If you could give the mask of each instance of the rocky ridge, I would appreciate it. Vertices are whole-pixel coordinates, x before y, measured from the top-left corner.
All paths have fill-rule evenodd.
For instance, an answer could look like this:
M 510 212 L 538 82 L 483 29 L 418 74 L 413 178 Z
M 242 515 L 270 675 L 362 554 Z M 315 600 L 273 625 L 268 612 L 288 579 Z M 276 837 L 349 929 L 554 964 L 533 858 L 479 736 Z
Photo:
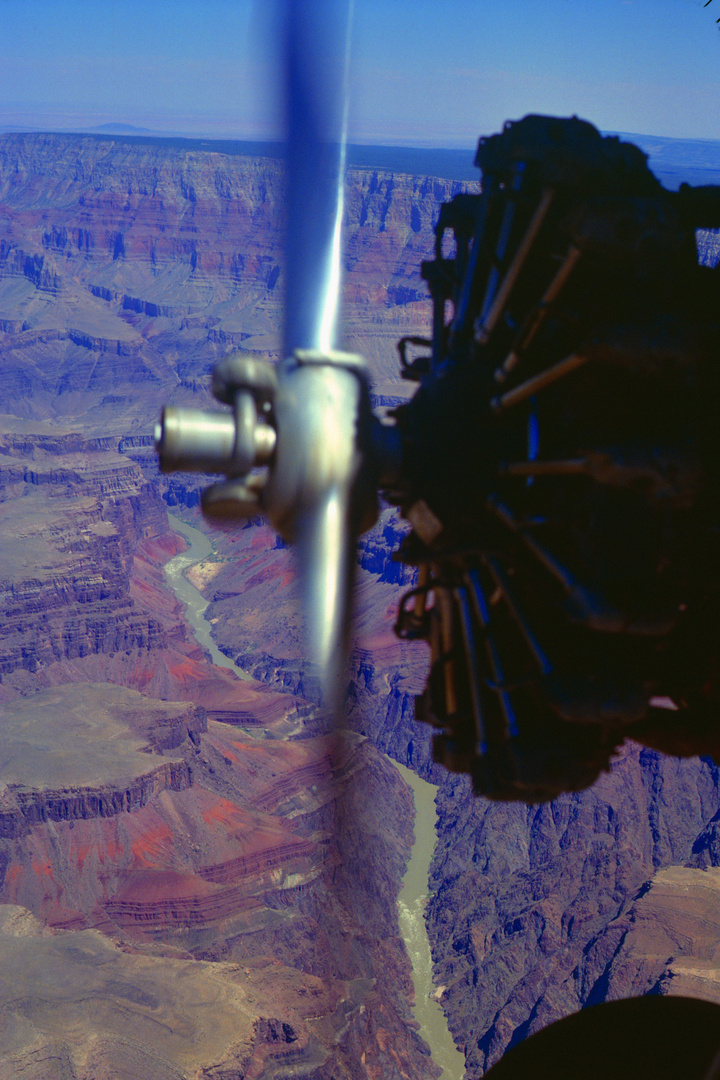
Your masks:
M 92 426 L 109 423 L 120 433 L 140 432 L 165 400 L 184 401 L 203 390 L 212 364 L 233 346 L 277 358 L 284 273 L 281 252 L 284 201 L 281 168 L 277 160 L 141 146 L 81 136 L 18 134 L 0 136 L 0 332 L 6 371 L 0 405 L 15 413 L 38 416 L 38 409 L 63 416 L 80 412 Z M 419 274 L 420 260 L 430 254 L 437 198 L 449 198 L 460 185 L 454 182 L 396 175 L 375 170 L 352 170 L 346 212 L 345 322 L 349 347 L 362 351 L 372 364 L 378 390 L 398 385 L 393 344 L 401 334 L 426 328 L 431 312 Z
M 104 443 L 79 442 L 73 433 L 50 438 L 42 427 L 35 437 L 11 431 L 5 442 L 6 561 L 8 631 L 20 662 L 6 665 L 0 726 L 6 740 L 16 731 L 18 752 L 8 750 L 3 778 L 0 900 L 29 910 L 46 925 L 76 935 L 94 927 L 137 956 L 150 946 L 158 956 L 242 962 L 250 973 L 284 957 L 283 987 L 267 981 L 258 1001 L 247 1065 L 267 1078 L 290 1065 L 344 1075 L 349 1063 L 365 1053 L 370 1075 L 385 1075 L 379 1044 L 395 1046 L 398 1074 L 435 1075 L 409 1017 L 409 976 L 393 908 L 411 836 L 410 800 L 403 783 L 366 741 L 334 747 L 321 737 L 288 744 L 272 734 L 298 728 L 294 718 L 310 711 L 295 698 L 214 668 L 195 644 L 162 575 L 162 564 L 182 543 L 169 529 L 156 489 L 142 479 L 137 465 Z M 391 831 L 345 815 L 344 805 L 375 785 L 377 808 L 396 824 Z M 157 632 L 121 644 L 105 629 L 80 648 L 74 626 L 114 627 L 126 616 L 131 625 L 153 626 Z M 111 1071 L 144 1048 L 123 1049 L 111 1041 L 103 1051 Z M 359 884 L 365 876 L 358 850 L 375 859 L 380 889 Z M 35 1059 L 3 1043 L 3 1062 L 31 1067 Z M 114 701 L 130 725 L 122 731 L 102 720 Z M 90 754 L 88 716 L 105 741 Z M 89 587 L 88 547 L 98 536 L 106 542 L 91 551 L 96 563 Z M 135 971 L 132 995 L 146 994 L 145 976 Z M 71 1047 L 53 1042 L 61 1059 L 74 1058 Z M 77 1076 L 92 1078 L 96 1064 L 77 1066 Z M 205 709 L 231 723 L 205 721 Z M 303 1003 L 315 997 L 310 1020 Z M 73 723 L 83 748 L 77 754 Z M 36 1007 L 51 1008 L 42 994 Z
M 450 776 L 431 763 L 429 730 L 413 721 L 413 696 L 424 684 L 427 659 L 423 646 L 399 642 L 390 631 L 403 585 L 383 580 L 383 567 L 375 564 L 376 573 L 361 568 L 355 592 L 359 615 L 350 698 L 350 722 L 384 750 L 438 785 L 438 845 L 432 867 L 427 917 L 439 994 L 457 1044 L 465 1051 L 470 1076 L 479 1076 L 509 1047 L 545 1025 L 588 1004 L 640 993 L 686 993 L 715 1000 L 720 986 L 713 957 L 718 944 L 711 909 L 715 894 L 704 869 L 720 865 L 720 768 L 709 759 L 675 759 L 628 743 L 612 768 L 592 789 L 534 808 L 473 798 L 467 778 Z M 284 603 L 279 585 L 285 552 L 280 552 L 273 576 L 257 573 L 267 557 L 259 526 L 217 543 L 219 564 L 206 583 L 219 640 L 227 651 L 239 646 L 238 657 L 251 660 L 250 642 L 229 598 L 241 596 L 250 610 L 273 610 Z M 274 657 L 257 656 L 257 674 L 302 689 L 305 673 L 295 649 L 290 603 L 282 607 L 283 635 L 274 635 Z M 654 937 L 632 928 L 656 921 Z M 664 884 L 687 871 L 682 889 Z M 375 542 L 371 536 L 366 548 L 375 558 Z
M 14 1012 L 6 1068 L 45 1068 L 56 1059 L 88 1080 L 120 1060 L 152 1061 L 155 1075 L 269 1076 L 299 1067 L 318 1079 L 354 1075 L 360 1061 L 368 1076 L 434 1075 L 408 1016 L 409 972 L 397 934 L 394 896 L 411 835 L 408 793 L 372 747 L 379 746 L 440 784 L 440 822 L 429 923 L 444 1008 L 475 1075 L 523 1035 L 585 1002 L 643 987 L 672 993 L 682 986 L 713 995 L 714 931 L 708 924 L 708 870 L 718 862 L 717 769 L 708 762 L 677 762 L 630 746 L 600 787 L 545 808 L 497 807 L 472 799 L 466 786 L 429 764 L 429 732 L 412 722 L 413 696 L 422 688 L 427 660 L 423 646 L 398 642 L 391 632 L 398 595 L 408 582 L 387 554 L 399 527 L 388 513 L 364 544 L 357 588 L 359 634 L 351 693 L 351 725 L 371 738 L 330 749 L 320 737 L 290 744 L 251 735 L 279 732 L 311 709 L 295 695 L 314 690 L 300 653 L 289 554 L 256 522 L 232 537 L 215 536 L 211 573 L 199 576 L 219 644 L 267 684 L 244 683 L 212 666 L 193 641 L 162 575 L 162 564 L 181 543 L 167 529 L 152 455 L 150 426 L 162 401 L 206 403 L 208 370 L 216 358 L 240 343 L 260 357 L 277 355 L 282 266 L 279 257 L 277 163 L 124 146 L 83 137 L 32 135 L 0 138 L 0 344 L 4 369 L 3 504 L 9 542 L 3 550 L 8 628 L 1 696 L 11 703 L 65 683 L 112 683 L 163 700 L 197 704 L 222 721 L 149 755 L 150 766 L 163 769 L 177 756 L 190 785 L 160 785 L 141 806 L 109 803 L 94 817 L 82 801 L 7 838 L 1 899 L 22 904 L 53 930 L 58 949 L 102 931 L 113 956 L 129 957 L 124 996 L 104 989 L 98 999 L 154 1016 L 139 960 L 194 963 L 193 971 L 256 993 L 241 1043 L 211 1062 L 194 1035 L 198 1057 L 151 1056 L 140 1033 L 132 1046 L 93 1033 L 87 1053 L 63 1043 L 62 1009 L 46 997 L 32 1003 L 33 1034 Z M 397 379 L 394 341 L 403 333 L 423 333 L 430 313 L 417 270 L 432 248 L 432 219 L 458 184 L 368 171 L 354 174 L 347 212 L 346 308 L 349 339 L 372 363 L 378 400 L 388 404 L 407 391 Z M 168 500 L 188 506 L 197 499 L 197 484 L 178 476 L 162 483 Z M 679 924 L 694 913 L 689 939 L 680 940 Z M 262 842 L 254 851 L 242 839 L 255 829 Z M 713 259 L 711 233 L 700 255 Z
M 586 965 L 592 974 L 602 969 L 601 982 L 598 988 L 609 1001 L 625 995 L 670 994 L 720 1002 L 720 981 L 718 977 L 720 954 L 720 904 L 718 894 L 720 883 L 720 869 L 714 865 L 700 869 L 692 865 L 667 867 L 658 871 L 642 888 L 624 914 L 613 920 L 592 944 Z
M 625 936 L 645 893 L 653 894 L 655 877 L 679 873 L 677 867 L 720 865 L 720 847 L 711 824 L 720 814 L 720 769 L 709 760 L 669 758 L 628 743 L 613 768 L 588 791 L 562 797 L 549 804 L 530 807 L 468 799 L 462 779 L 448 778 L 439 792 L 440 838 L 431 872 L 432 894 L 428 914 L 437 977 L 455 1037 L 465 1046 L 471 1075 L 480 1074 L 510 1046 L 555 1020 L 588 1004 L 649 992 L 682 992 L 681 982 L 658 984 L 665 966 L 683 950 L 690 956 L 703 937 L 689 928 L 684 950 L 671 949 L 657 961 L 655 978 L 649 980 L 641 948 L 631 952 Z M 664 935 L 663 925 L 682 920 L 682 905 L 674 910 L 675 896 L 666 897 L 666 907 L 654 906 L 658 939 Z M 700 888 L 702 871 L 692 883 Z
M 30 672 L 55 661 L 167 643 L 161 623 L 134 603 L 129 583 L 133 554 L 140 541 L 165 529 L 162 507 L 137 465 L 117 452 L 117 440 L 85 440 L 76 433 L 48 435 L 42 431 L 30 434 L 7 431 L 0 435 L 0 515 L 2 522 L 0 586 L 4 616 L 0 639 L 0 672 L 5 677 L 16 671 Z

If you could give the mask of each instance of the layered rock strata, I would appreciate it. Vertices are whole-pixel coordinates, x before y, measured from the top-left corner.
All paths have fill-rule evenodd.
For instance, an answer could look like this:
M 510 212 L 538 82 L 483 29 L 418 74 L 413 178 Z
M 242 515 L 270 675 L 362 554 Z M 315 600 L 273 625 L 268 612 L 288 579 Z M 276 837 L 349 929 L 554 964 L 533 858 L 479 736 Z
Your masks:
M 20 134 L 0 136 L 0 328 L 5 370 L 0 407 L 27 417 L 40 409 L 51 415 L 84 415 L 96 430 L 103 424 L 125 434 L 142 434 L 164 399 L 187 400 L 203 390 L 212 363 L 234 346 L 266 356 L 278 356 L 284 268 L 281 256 L 284 200 L 281 164 L 274 160 L 140 145 L 77 136 Z M 458 182 L 395 175 L 374 170 L 350 170 L 346 212 L 345 301 L 346 345 L 364 352 L 373 367 L 378 393 L 399 389 L 393 342 L 403 333 L 427 328 L 430 310 L 419 274 L 420 261 L 432 251 L 432 227 L 439 202 L 459 188 Z
M 720 1002 L 720 867 L 710 866 L 700 869 L 695 866 L 671 866 L 658 871 L 641 889 L 625 912 L 610 923 L 591 945 L 582 968 L 583 981 L 592 986 L 591 995 L 612 1001 L 630 995 L 667 994 Z
M 6 1080 L 22 1075 L 35 1080 L 92 1080 L 108 1076 L 151 1076 L 160 1080 L 172 1080 L 199 1075 L 207 1064 L 213 1069 L 204 1075 L 242 1075 L 253 1056 L 261 1022 L 257 1015 L 260 980 L 243 978 L 237 966 L 205 964 L 186 959 L 130 954 L 94 930 L 49 934 L 26 909 L 3 904 L 0 908 L 0 1007 L 5 1021 L 0 1041 L 0 1077 Z
M 592 999 L 683 987 L 714 995 L 713 867 L 718 863 L 717 771 L 709 762 L 676 762 L 630 746 L 598 788 L 542 808 L 499 807 L 473 800 L 466 786 L 429 765 L 429 732 L 412 722 L 413 699 L 426 677 L 426 651 L 392 637 L 395 604 L 407 580 L 387 552 L 397 541 L 397 524 L 388 514 L 364 544 L 356 592 L 359 631 L 351 689 L 350 724 L 373 740 L 274 739 L 304 716 L 306 736 L 316 731 L 309 706 L 295 695 L 315 692 L 300 651 L 291 562 L 267 531 L 253 524 L 232 537 L 214 537 L 215 556 L 197 575 L 220 646 L 267 683 L 246 683 L 212 666 L 191 637 L 161 570 L 181 542 L 166 527 L 151 446 L 151 425 L 164 401 L 207 404 L 208 371 L 215 360 L 239 344 L 260 356 L 277 356 L 283 270 L 280 254 L 282 193 L 277 162 L 55 135 L 0 137 L 0 347 L 3 359 L 2 407 L 9 415 L 0 444 L 3 606 L 1 700 L 24 706 L 59 684 L 108 683 L 182 706 L 147 710 L 147 726 L 128 728 L 128 746 L 147 766 L 139 796 L 127 775 L 53 799 L 38 778 L 9 794 L 2 898 L 32 910 L 49 932 L 11 910 L 9 963 L 24 975 L 21 1006 L 12 986 L 3 999 L 8 1032 L 0 1072 L 41 1076 L 141 1074 L 269 1077 L 298 1070 L 316 1077 L 434 1075 L 409 1017 L 410 975 L 398 934 L 394 899 L 411 838 L 409 795 L 372 743 L 439 782 L 440 838 L 428 917 L 442 1002 L 474 1076 L 524 1034 Z M 370 358 L 378 404 L 391 405 L 407 392 L 397 377 L 394 341 L 427 330 L 430 313 L 418 269 L 433 247 L 431 225 L 457 184 L 360 169 L 352 175 L 346 215 L 345 342 Z M 162 482 L 169 502 L 197 503 L 198 479 L 179 476 Z M 187 1020 L 181 985 L 192 985 L 192 1000 L 212 1001 L 216 1019 Z M 98 1009 L 80 1020 L 76 989 L 89 984 Z M 188 704 L 203 706 L 211 720 L 206 731 L 183 720 Z M 703 261 L 715 260 L 717 235 L 698 236 Z M 239 1034 L 228 1042 L 227 1003 Z M 120 1033 L 106 1017 L 126 1019 Z
M 135 550 L 142 540 L 165 530 L 162 506 L 136 464 L 117 453 L 117 440 L 85 440 L 77 432 L 51 433 L 40 424 L 32 431 L 9 422 L 0 440 L 0 597 L 4 615 L 0 638 L 0 671 L 4 677 L 16 671 L 32 672 L 55 661 L 167 644 L 162 624 L 133 602 L 129 582 Z
M 46 1067 L 44 1036 L 52 1035 L 53 1054 L 76 1065 L 74 1040 L 61 1038 L 59 1016 L 72 1013 L 74 981 L 80 974 L 68 957 L 98 947 L 111 963 L 113 951 L 78 932 L 91 927 L 117 940 L 129 954 L 241 961 L 245 976 L 274 965 L 281 984 L 266 980 L 262 994 L 255 989 L 245 1064 L 267 1078 L 286 1067 L 327 1069 L 317 1076 L 349 1076 L 352 1061 L 365 1054 L 368 1076 L 388 1075 L 384 1050 L 392 1045 L 395 1064 L 389 1074 L 435 1075 L 412 1026 L 407 1000 L 409 972 L 398 934 L 395 901 L 410 843 L 412 812 L 408 789 L 368 742 L 355 737 L 333 742 L 321 737 L 290 742 L 249 736 L 236 727 L 210 721 L 198 705 L 149 699 L 134 691 L 110 685 L 76 683 L 26 696 L 3 706 L 2 820 L 0 901 L 20 906 L 57 932 L 77 932 L 78 943 L 50 945 L 49 967 L 69 981 L 70 995 L 48 995 L 39 981 L 27 986 L 43 1052 L 21 1040 L 2 1044 L 0 1069 Z M 102 1060 L 113 1075 L 158 1052 L 137 1031 L 128 1044 L 104 1042 L 93 1007 L 80 1026 L 89 1041 L 102 1046 Z M 132 1001 L 145 995 L 146 977 L 130 960 L 123 980 Z M 114 1000 L 110 989 L 89 979 L 84 991 L 102 1013 Z M 17 997 L 0 1004 L 11 1030 L 16 1030 Z M 369 792 L 378 816 L 372 820 L 360 812 Z M 168 1020 L 170 1040 L 181 1037 L 174 1012 Z M 77 1076 L 93 1076 L 94 1061 L 77 1065 Z M 171 1068 L 172 1054 L 161 1062 Z
M 277 968 L 279 981 L 267 980 L 251 1024 L 250 1067 L 267 1078 L 291 1066 L 343 1077 L 364 1054 L 370 1075 L 387 1075 L 386 1051 L 392 1048 L 392 1074 L 435 1075 L 408 1009 L 412 987 L 393 909 L 411 836 L 411 807 L 405 787 L 366 741 L 334 747 L 321 737 L 288 744 L 272 736 L 300 726 L 313 710 L 293 697 L 215 668 L 192 639 L 161 569 L 183 541 L 169 531 L 157 492 L 111 438 L 100 443 L 41 424 L 7 421 L 3 481 L 7 598 L 6 642 L 2 724 L 7 750 L 3 775 L 0 901 L 22 906 L 58 933 L 101 931 L 131 951 L 152 949 L 155 956 L 241 960 L 244 972 Z M 86 1076 L 101 1065 L 114 1076 L 130 1062 L 155 1052 L 138 1038 L 131 1045 L 102 1040 L 102 1054 L 85 1068 L 65 1042 L 51 1042 L 50 1053 Z M 16 1042 L 3 1046 L 0 1069 L 48 1068 L 46 1053 Z M 156 628 L 135 642 L 105 631 L 83 638 L 67 627 L 116 626 L 122 623 Z M 41 995 L 36 1008 L 43 1033 L 59 1030 L 46 1015 L 57 1007 Z M 373 792 L 378 819 L 362 819 L 363 790 Z M 84 1041 L 101 1039 L 90 1010 Z M 81 589 L 95 558 L 94 586 Z M 97 989 L 98 1006 L 105 1009 L 106 991 Z M 373 860 L 374 876 L 367 876 L 365 859 Z M 3 1015 L 14 1026 L 12 1002 Z M 229 723 L 206 722 L 206 712 Z M 356 806 L 347 817 L 345 800 Z M 71 965 L 67 979 L 80 977 Z

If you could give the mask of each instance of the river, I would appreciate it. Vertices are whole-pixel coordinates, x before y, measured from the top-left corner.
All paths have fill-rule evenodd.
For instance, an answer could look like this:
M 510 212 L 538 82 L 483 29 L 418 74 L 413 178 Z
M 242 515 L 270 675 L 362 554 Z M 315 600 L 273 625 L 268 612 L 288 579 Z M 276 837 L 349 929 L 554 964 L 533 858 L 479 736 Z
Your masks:
M 175 594 L 185 607 L 186 617 L 192 628 L 197 642 L 209 653 L 214 665 L 232 670 L 240 679 L 249 680 L 253 677 L 239 667 L 217 647 L 212 637 L 211 626 L 204 616 L 209 602 L 187 577 L 187 570 L 194 565 L 203 561 L 213 554 L 212 546 L 205 534 L 168 512 L 168 521 L 172 529 L 182 535 L 190 545 L 188 550 L 172 558 L 165 566 L 165 573 Z
M 430 1047 L 433 1059 L 442 1069 L 442 1080 L 462 1080 L 465 1069 L 464 1055 L 456 1049 L 442 1009 L 436 998 L 432 975 L 432 959 L 424 915 L 428 894 L 429 869 L 436 841 L 436 810 L 434 800 L 437 788 L 419 777 L 407 767 L 393 762 L 413 791 L 415 805 L 414 842 L 398 901 L 398 910 L 400 929 L 411 962 L 416 1001 L 413 1011 L 423 1037 Z M 250 675 L 219 650 L 212 637 L 211 626 L 204 616 L 209 602 L 187 578 L 187 569 L 213 555 L 213 548 L 204 533 L 169 513 L 168 518 L 170 526 L 187 540 L 190 546 L 188 550 L 176 556 L 166 564 L 165 571 L 168 581 L 179 600 L 184 604 L 187 618 L 199 643 L 209 654 L 214 664 L 232 670 L 242 679 L 251 679 Z
M 425 1040 L 431 1048 L 433 1060 L 441 1067 L 443 1080 L 461 1080 L 465 1072 L 465 1055 L 457 1050 L 447 1025 L 446 1017 L 437 999 L 433 978 L 432 956 L 425 920 L 425 908 L 428 898 L 429 870 L 437 838 L 436 831 L 437 813 L 435 803 L 437 787 L 424 780 L 406 766 L 394 762 L 401 775 L 412 788 L 415 804 L 414 842 L 398 901 L 398 909 L 400 928 L 411 962 L 416 1002 L 413 1011 Z

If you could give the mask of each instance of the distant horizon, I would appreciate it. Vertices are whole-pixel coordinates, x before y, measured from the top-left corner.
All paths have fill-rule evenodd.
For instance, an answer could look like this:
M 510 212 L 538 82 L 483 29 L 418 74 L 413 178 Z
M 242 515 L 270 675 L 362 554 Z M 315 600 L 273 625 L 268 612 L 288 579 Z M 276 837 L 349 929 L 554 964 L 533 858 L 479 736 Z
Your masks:
M 348 142 L 347 163 L 350 168 L 369 168 L 389 173 L 443 178 L 464 183 L 474 183 L 480 179 L 480 172 L 474 163 L 478 138 L 493 132 L 482 132 L 469 146 L 426 146 L 403 143 Z M 161 145 L 178 150 L 276 158 L 283 157 L 283 142 L 279 139 L 224 138 L 155 131 L 128 124 L 116 123 L 83 128 L 61 129 L 18 127 L 11 129 L 0 127 L 0 135 L 54 135 L 71 138 L 87 138 L 133 145 Z M 617 137 L 638 147 L 647 155 L 649 167 L 667 190 L 676 190 L 682 182 L 698 186 L 720 183 L 720 140 L 645 134 L 636 132 L 600 131 L 603 136 Z
M 118 121 L 94 125 L 59 126 L 0 123 L 0 134 L 23 133 L 96 135 L 109 137 L 116 136 L 179 139 L 190 141 L 200 141 L 276 145 L 281 146 L 284 141 L 280 135 L 263 137 L 257 134 L 248 135 L 182 131 L 143 127 Z M 378 138 L 356 137 L 348 140 L 348 146 L 447 151 L 475 150 L 478 138 L 498 133 L 490 131 L 479 131 L 474 140 L 469 143 L 453 140 L 446 143 L 402 140 L 394 142 L 382 141 Z M 578 117 L 594 125 L 603 136 L 612 136 L 647 139 L 661 139 L 665 141 L 720 144 L 720 137 L 677 135 L 669 135 L 661 132 L 639 131 L 600 128 L 589 116 Z M 518 116 L 506 118 L 514 121 L 523 118 Z

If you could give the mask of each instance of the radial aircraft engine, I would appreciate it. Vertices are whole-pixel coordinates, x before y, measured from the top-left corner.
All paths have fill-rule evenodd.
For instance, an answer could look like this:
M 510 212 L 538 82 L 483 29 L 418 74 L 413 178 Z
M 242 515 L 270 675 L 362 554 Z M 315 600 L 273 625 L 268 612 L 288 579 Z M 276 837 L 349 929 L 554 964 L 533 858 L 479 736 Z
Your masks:
M 310 656 L 318 663 L 327 710 L 340 716 L 346 675 L 355 538 L 375 521 L 379 492 L 412 526 L 395 557 L 418 568 L 416 585 L 401 601 L 396 633 L 428 642 L 432 661 L 426 691 L 417 700 L 416 717 L 434 727 L 434 758 L 450 769 L 471 774 L 475 791 L 492 799 L 541 800 L 591 785 L 626 736 L 672 754 L 720 754 L 718 669 L 720 269 L 698 265 L 696 231 L 720 226 L 720 187 L 663 189 L 638 148 L 575 118 L 528 116 L 479 141 L 480 192 L 459 194 L 440 208 L 434 258 L 421 266 L 433 306 L 432 338 L 408 337 L 399 342 L 401 375 L 418 386 L 414 396 L 382 421 L 371 412 L 368 373 L 363 359 L 338 349 L 337 308 L 340 268 L 346 95 L 323 80 L 331 53 L 307 4 L 290 5 L 286 63 L 288 216 L 285 360 L 275 366 L 235 352 L 215 367 L 212 389 L 224 412 L 167 407 L 158 426 L 157 445 L 163 470 L 198 470 L 226 476 L 204 492 L 203 511 L 213 520 L 263 515 L 299 550 Z

